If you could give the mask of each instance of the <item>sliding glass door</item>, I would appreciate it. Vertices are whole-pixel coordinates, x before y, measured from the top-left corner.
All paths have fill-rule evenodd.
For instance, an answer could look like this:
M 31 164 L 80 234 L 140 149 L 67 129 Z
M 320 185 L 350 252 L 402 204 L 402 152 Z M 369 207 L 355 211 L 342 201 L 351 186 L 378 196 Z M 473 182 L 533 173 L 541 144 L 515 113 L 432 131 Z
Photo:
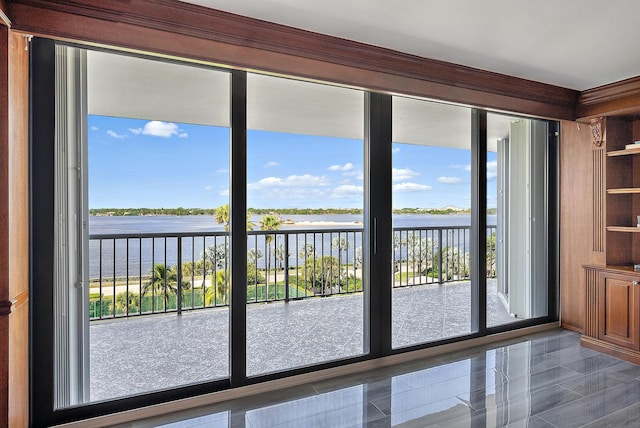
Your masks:
M 33 402 L 42 409 L 42 425 L 200 394 L 478 336 L 494 331 L 554 319 L 554 163 L 549 140 L 551 122 L 486 113 L 472 108 L 319 83 L 103 51 L 91 51 L 36 38 L 33 45 L 32 210 Z
M 392 321 L 392 347 L 399 348 L 472 333 L 471 312 L 472 280 L 470 272 L 471 217 L 471 109 L 457 106 L 399 97 L 393 97 L 393 166 L 392 170 L 393 192 L 393 246 Z
M 542 317 L 548 315 L 549 278 L 548 274 L 549 228 L 549 124 L 545 121 L 494 114 L 489 114 L 487 118 L 488 137 L 487 148 L 487 326 L 494 326 L 506 324 L 520 320 Z
M 247 74 L 247 234 L 247 375 L 252 376 L 361 355 L 364 349 L 362 236 L 363 226 L 364 92 L 356 90 L 255 74 Z
M 55 338 L 56 408 L 110 399 L 229 377 L 229 322 L 226 251 L 229 233 L 214 221 L 212 207 L 227 203 L 229 183 L 229 73 L 215 70 L 62 46 L 56 47 L 56 72 L 58 109 L 56 113 L 56 225 Z

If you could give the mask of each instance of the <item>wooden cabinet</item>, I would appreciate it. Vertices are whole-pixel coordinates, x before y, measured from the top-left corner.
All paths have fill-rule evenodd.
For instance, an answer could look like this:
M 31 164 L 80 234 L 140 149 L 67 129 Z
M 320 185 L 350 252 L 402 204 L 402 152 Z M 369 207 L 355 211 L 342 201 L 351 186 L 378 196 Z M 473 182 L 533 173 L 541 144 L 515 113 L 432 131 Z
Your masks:
M 634 270 L 634 265 L 640 265 L 640 229 L 638 219 L 640 215 L 640 144 L 627 147 L 640 139 L 640 116 L 631 115 L 604 117 L 601 123 L 601 141 L 593 141 L 593 211 L 594 221 L 592 255 L 592 264 L 583 266 L 586 271 L 584 334 L 580 342 L 586 346 L 640 364 L 640 271 Z
M 585 324 L 584 333 L 581 339 L 582 345 L 604 352 L 635 363 L 640 365 L 640 273 L 628 266 L 611 266 L 585 265 L 586 275 L 586 293 Z
M 640 350 L 640 278 L 622 274 L 601 271 L 598 286 L 598 339 L 635 350 Z

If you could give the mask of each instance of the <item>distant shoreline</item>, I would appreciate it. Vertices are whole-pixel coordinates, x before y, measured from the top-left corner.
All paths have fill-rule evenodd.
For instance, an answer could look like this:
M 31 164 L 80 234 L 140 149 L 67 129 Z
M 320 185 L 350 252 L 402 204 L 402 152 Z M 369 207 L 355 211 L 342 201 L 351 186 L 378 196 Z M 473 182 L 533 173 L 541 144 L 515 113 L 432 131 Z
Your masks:
M 89 215 L 98 217 L 103 216 L 115 217 L 124 216 L 200 216 L 214 215 L 215 208 L 207 209 L 195 208 L 99 208 L 94 208 L 89 210 Z M 248 208 L 248 215 L 263 215 L 274 213 L 280 216 L 297 215 L 362 215 L 364 210 L 358 209 L 340 209 L 336 208 L 320 209 L 294 209 L 290 208 L 270 209 L 262 209 Z M 424 208 L 410 208 L 394 209 L 393 214 L 418 214 L 441 215 L 467 215 L 472 213 L 470 209 L 447 207 L 443 208 L 428 209 Z M 487 214 L 495 214 L 497 209 L 491 208 L 487 210 Z

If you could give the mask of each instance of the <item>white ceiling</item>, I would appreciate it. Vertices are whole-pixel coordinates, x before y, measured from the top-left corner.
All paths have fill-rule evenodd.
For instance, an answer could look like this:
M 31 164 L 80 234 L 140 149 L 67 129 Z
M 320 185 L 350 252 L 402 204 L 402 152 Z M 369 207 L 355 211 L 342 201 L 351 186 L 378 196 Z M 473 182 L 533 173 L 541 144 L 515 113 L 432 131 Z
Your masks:
M 397 1 L 377 0 L 183 0 L 186 2 L 312 31 L 387 48 L 428 58 L 436 59 L 579 90 L 584 90 L 640 75 L 640 51 L 638 47 L 638 21 L 640 17 L 640 0 L 618 0 L 605 2 L 598 0 L 405 0 Z
M 96 115 L 229 127 L 230 88 L 229 73 L 202 67 L 89 50 L 87 56 L 88 114 Z M 252 73 L 247 76 L 247 129 L 353 139 L 364 139 L 364 92 L 340 87 Z M 466 107 L 402 97 L 393 97 L 393 142 L 467 149 L 471 148 L 471 109 Z M 496 141 L 508 132 L 511 118 L 491 113 L 488 123 L 488 138 L 489 150 L 496 151 Z

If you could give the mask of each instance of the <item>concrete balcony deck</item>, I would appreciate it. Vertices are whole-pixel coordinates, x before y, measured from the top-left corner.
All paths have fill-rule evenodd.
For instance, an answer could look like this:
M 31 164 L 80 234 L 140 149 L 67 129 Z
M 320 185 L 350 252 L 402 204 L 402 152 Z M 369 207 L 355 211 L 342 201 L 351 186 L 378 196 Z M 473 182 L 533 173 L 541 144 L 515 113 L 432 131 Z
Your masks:
M 172 314 L 137 317 L 107 321 L 92 322 L 90 329 L 90 368 L 91 402 L 136 394 L 229 377 L 229 310 L 225 307 L 187 312 L 180 316 Z M 251 376 L 361 355 L 363 351 L 363 293 L 262 304 L 247 305 L 247 374 Z M 393 303 L 392 336 L 395 348 L 471 333 L 471 305 L 470 282 L 462 281 L 442 285 L 434 284 L 393 289 Z M 496 290 L 496 280 L 488 280 L 487 316 L 489 326 L 513 322 Z

